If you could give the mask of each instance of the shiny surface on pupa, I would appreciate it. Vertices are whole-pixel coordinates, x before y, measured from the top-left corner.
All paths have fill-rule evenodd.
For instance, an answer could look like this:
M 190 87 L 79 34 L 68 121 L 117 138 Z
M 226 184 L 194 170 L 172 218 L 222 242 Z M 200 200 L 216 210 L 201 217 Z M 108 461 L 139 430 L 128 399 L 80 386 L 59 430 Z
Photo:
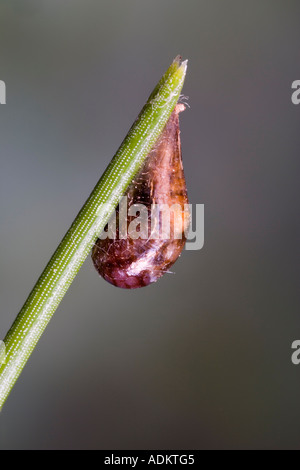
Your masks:
M 157 281 L 176 261 L 184 248 L 189 221 L 188 200 L 181 155 L 181 148 L 179 124 L 179 113 L 185 109 L 184 104 L 177 104 L 156 144 L 148 155 L 140 171 L 126 192 L 128 208 L 136 204 L 142 204 L 147 207 L 148 215 L 148 237 L 132 239 L 128 233 L 124 240 L 119 235 L 119 228 L 117 224 L 115 239 L 98 239 L 93 249 L 92 258 L 97 271 L 108 282 L 118 287 L 130 289 L 142 287 Z M 153 213 L 153 204 L 173 206 L 176 210 L 170 212 L 170 235 L 164 239 L 161 217 L 158 213 Z M 160 232 L 160 238 L 153 238 L 153 227 Z M 128 228 L 134 217 L 127 215 L 126 223 Z M 119 210 L 119 205 L 116 211 L 118 220 Z

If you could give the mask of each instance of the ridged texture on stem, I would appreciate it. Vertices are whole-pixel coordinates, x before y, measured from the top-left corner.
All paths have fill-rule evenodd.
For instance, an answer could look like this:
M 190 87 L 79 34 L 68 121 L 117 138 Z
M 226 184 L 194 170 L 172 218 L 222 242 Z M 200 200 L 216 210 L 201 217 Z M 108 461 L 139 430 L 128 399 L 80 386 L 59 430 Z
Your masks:
M 172 112 L 178 100 L 184 81 L 187 63 L 181 62 L 178 56 L 171 65 L 156 87 L 109 165 L 46 267 L 4 340 L 6 349 L 6 363 L 0 367 L 0 408 L 1 408 L 39 339 L 66 292 L 72 282 L 122 196 L 140 168 L 145 158 L 157 140 Z

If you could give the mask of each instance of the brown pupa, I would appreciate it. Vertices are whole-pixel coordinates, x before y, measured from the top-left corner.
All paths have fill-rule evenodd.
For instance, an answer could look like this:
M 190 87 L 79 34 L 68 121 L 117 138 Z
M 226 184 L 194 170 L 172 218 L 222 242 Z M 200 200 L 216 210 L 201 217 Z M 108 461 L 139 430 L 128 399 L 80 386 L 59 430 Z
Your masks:
M 186 235 L 190 220 L 188 206 L 188 199 L 181 155 L 181 146 L 178 114 L 186 108 L 183 104 L 177 104 L 157 142 L 146 158 L 142 168 L 126 191 L 128 210 L 138 204 L 142 204 L 146 209 L 146 215 L 147 235 L 139 238 L 132 238 L 127 230 L 126 237 L 120 236 L 120 221 L 116 228 L 114 240 L 108 237 L 98 239 L 93 249 L 92 256 L 93 262 L 98 273 L 108 282 L 118 287 L 130 289 L 146 286 L 158 280 L 173 265 L 180 255 L 186 242 Z M 163 212 L 153 209 L 157 207 L 172 208 L 167 219 L 169 226 L 169 233 L 165 232 L 165 224 L 162 220 Z M 125 225 L 128 230 L 132 222 L 136 218 L 126 212 Z M 116 211 L 116 215 L 121 214 L 119 205 Z

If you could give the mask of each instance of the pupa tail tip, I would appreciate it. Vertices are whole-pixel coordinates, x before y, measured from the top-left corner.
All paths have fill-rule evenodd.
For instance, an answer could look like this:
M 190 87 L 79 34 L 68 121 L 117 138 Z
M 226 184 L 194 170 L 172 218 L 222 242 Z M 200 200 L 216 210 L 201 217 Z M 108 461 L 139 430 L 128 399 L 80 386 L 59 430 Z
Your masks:
M 186 107 L 187 106 L 183 103 L 178 102 L 175 107 L 175 112 L 178 114 L 184 111 L 185 111 Z

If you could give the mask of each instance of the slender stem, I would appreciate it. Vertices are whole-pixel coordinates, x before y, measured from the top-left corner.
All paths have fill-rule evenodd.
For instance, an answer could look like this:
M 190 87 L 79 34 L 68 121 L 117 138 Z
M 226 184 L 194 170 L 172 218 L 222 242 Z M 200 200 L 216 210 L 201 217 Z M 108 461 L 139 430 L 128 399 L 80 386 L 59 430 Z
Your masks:
M 114 157 L 52 257 L 31 293 L 4 340 L 6 351 L 6 362 L 0 366 L 0 410 L 52 316 L 89 253 L 92 247 L 127 188 L 140 168 L 144 160 L 161 133 L 178 100 L 184 81 L 187 62 L 180 63 L 180 59 L 176 58 L 151 94 L 146 104 Z

